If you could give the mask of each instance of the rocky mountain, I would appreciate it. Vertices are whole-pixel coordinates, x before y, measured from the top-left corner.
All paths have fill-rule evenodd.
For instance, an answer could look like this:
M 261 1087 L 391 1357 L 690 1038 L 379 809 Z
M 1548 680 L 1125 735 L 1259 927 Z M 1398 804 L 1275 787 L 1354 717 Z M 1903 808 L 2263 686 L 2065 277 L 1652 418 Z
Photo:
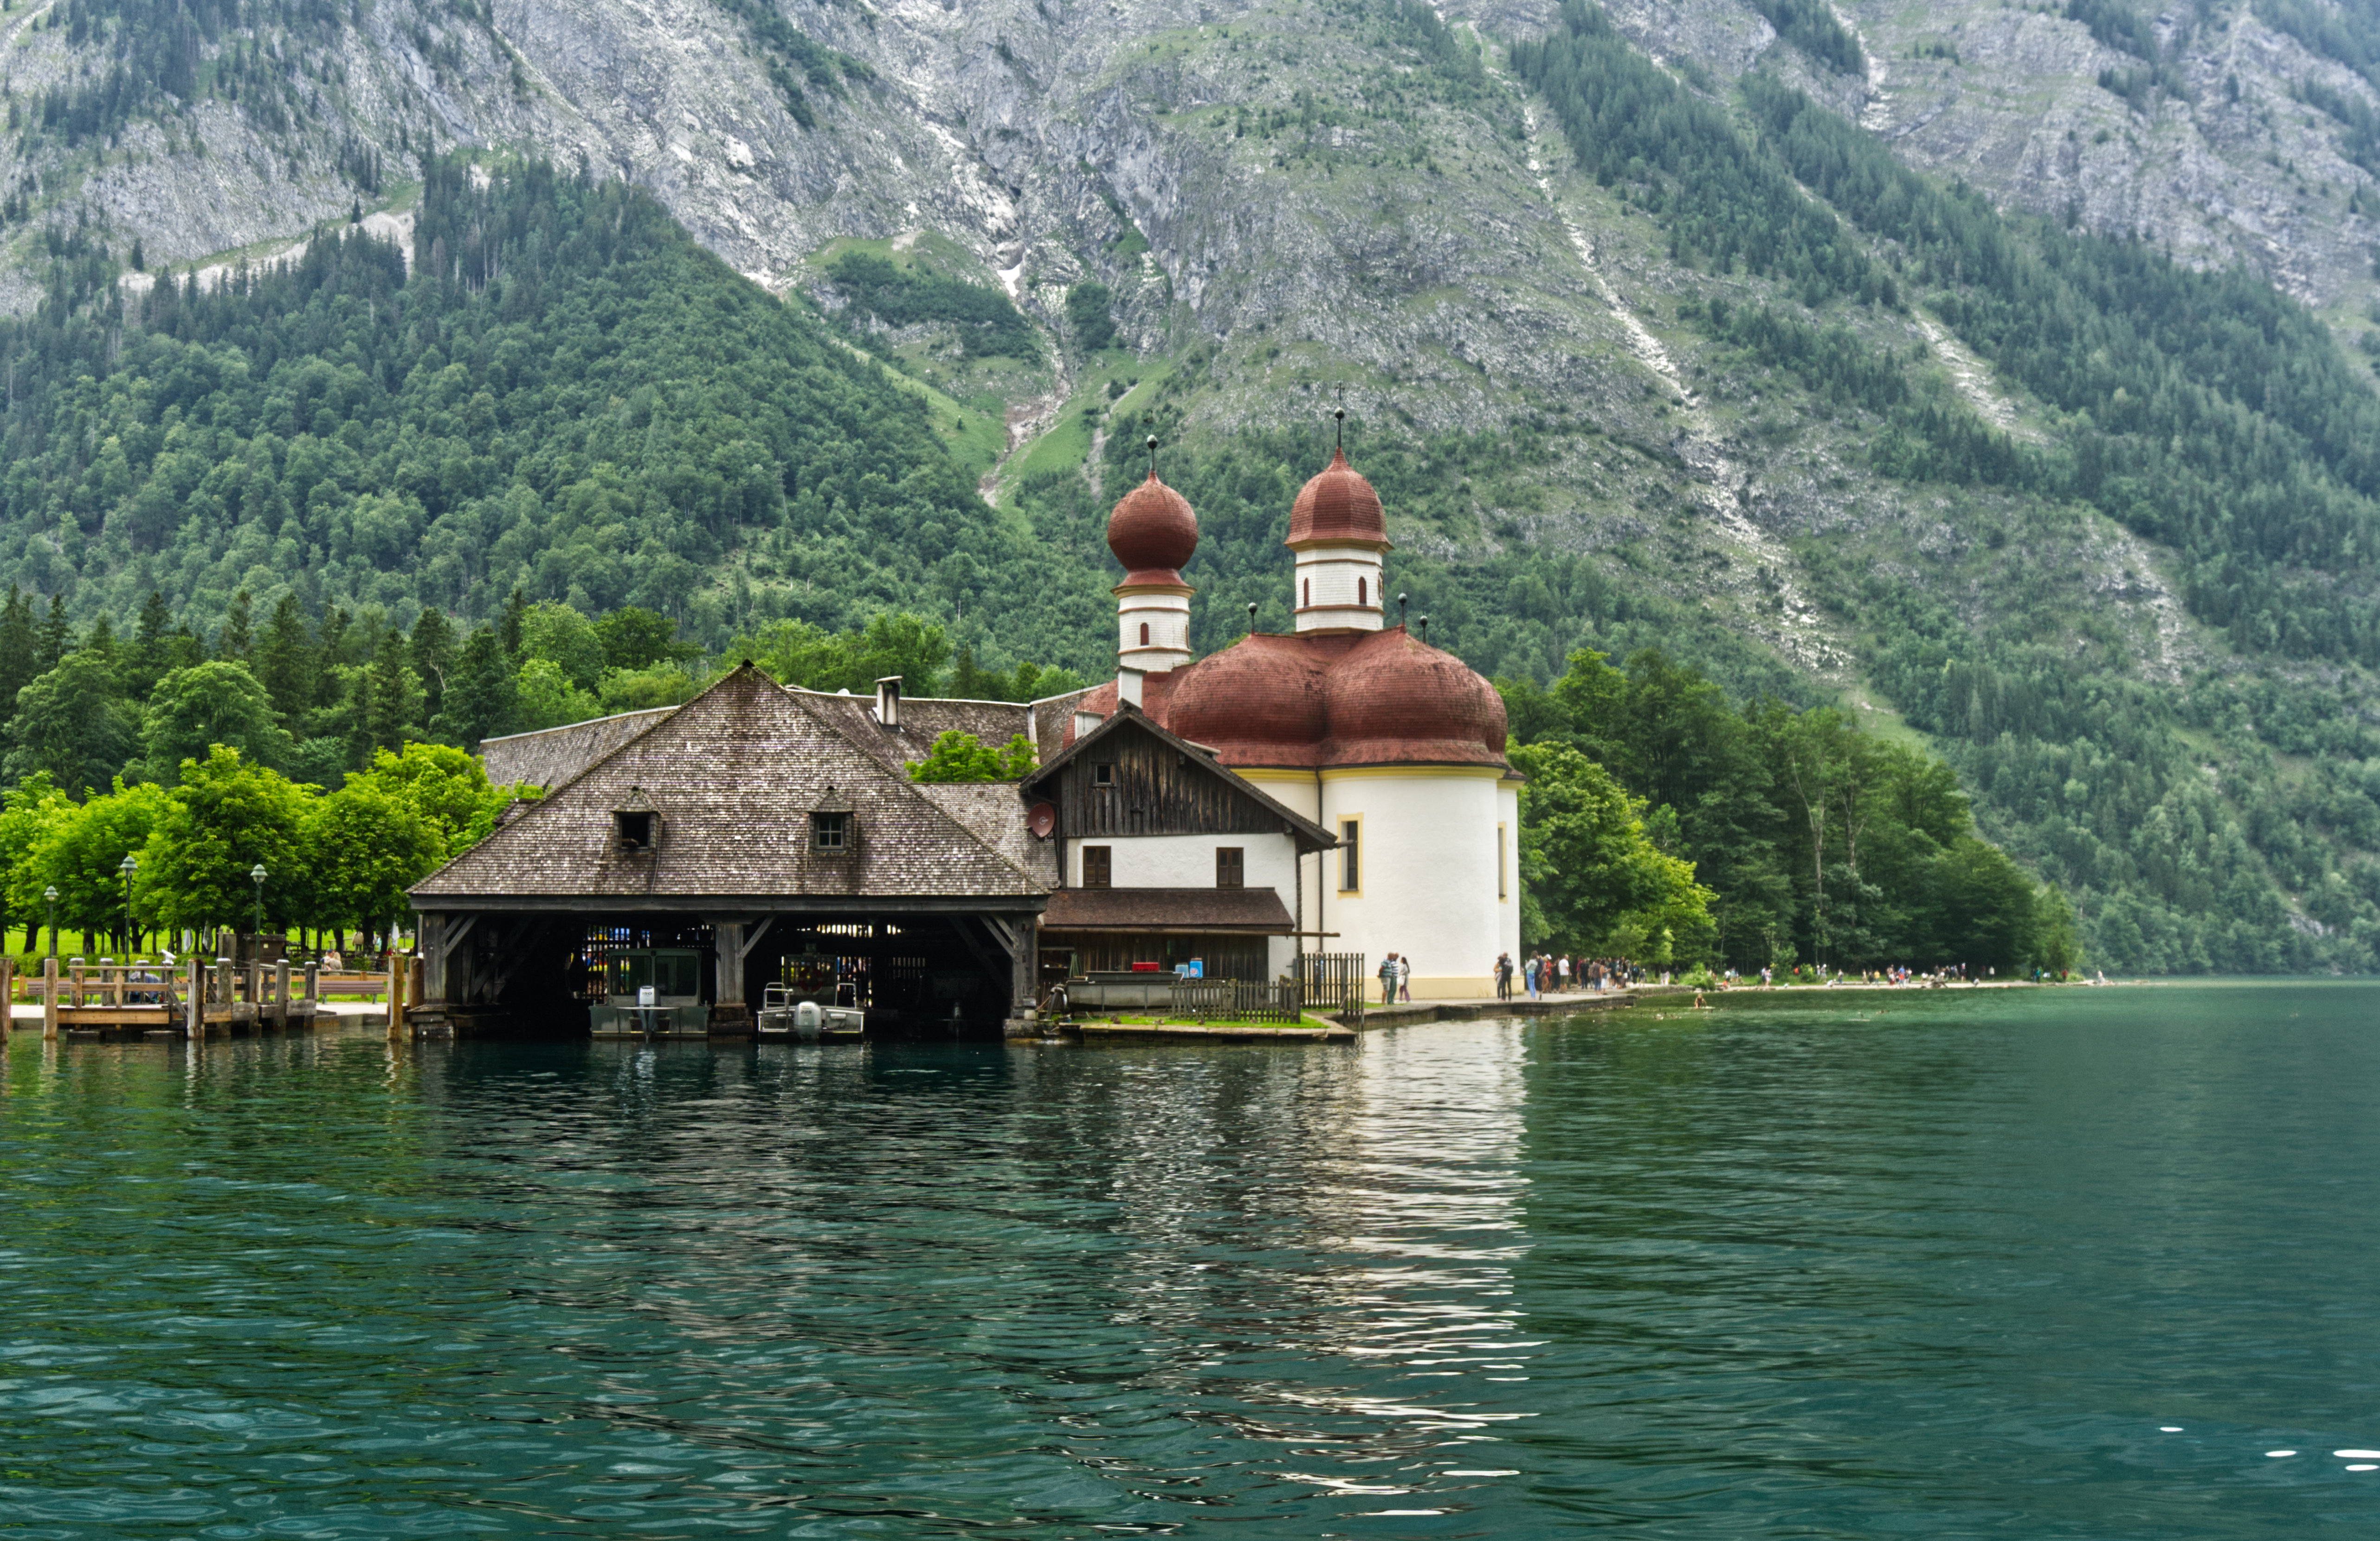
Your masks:
M 1148 425 L 1208 492 L 1200 638 L 1212 646 L 1279 586 L 1276 520 L 1338 399 L 1390 495 L 1403 576 L 1449 643 L 1491 673 L 1546 679 L 1575 646 L 1668 645 L 1739 689 L 1840 700 L 1883 732 L 1922 732 L 1961 764 L 1988 829 L 2077 894 L 2093 944 L 2120 966 L 2370 966 L 2380 924 L 2380 778 L 2374 777 L 2371 352 L 2380 348 L 2380 18 L 2363 0 L 2212 0 L 2157 12 L 2116 0 L 1902 6 L 1791 0 L 22 0 L 0 16 L 11 134 L 0 145 L 0 303 L 30 313 L 71 252 L 102 249 L 136 290 L 160 271 L 219 280 L 348 219 L 407 238 L 424 157 L 459 148 L 533 155 L 644 188 L 736 272 L 820 314 L 938 398 L 987 495 L 1058 564 L 1096 565 L 1099 488 Z M 808 577 L 763 556 L 742 566 L 737 607 L 799 613 Z M 1005 297 L 1031 340 L 990 348 L 953 319 Z M 967 634 L 965 584 L 920 581 L 917 602 Z M 0 555 L 20 576 L 49 525 L 13 512 Z M 897 306 L 881 298 L 904 273 L 943 287 Z

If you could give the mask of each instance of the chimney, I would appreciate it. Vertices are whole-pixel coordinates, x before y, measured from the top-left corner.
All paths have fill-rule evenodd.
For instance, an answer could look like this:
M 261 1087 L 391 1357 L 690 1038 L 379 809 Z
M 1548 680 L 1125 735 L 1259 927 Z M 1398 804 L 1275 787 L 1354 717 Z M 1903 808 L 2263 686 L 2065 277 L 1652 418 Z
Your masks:
M 880 724 L 888 729 L 900 730 L 900 707 L 903 678 L 896 676 L 878 679 L 876 683 L 876 702 L 875 714 Z

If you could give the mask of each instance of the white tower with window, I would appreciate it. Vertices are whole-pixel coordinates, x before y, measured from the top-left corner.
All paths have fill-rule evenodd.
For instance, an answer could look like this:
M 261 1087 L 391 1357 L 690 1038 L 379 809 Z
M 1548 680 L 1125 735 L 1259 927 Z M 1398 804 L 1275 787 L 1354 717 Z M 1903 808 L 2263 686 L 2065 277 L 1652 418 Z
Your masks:
M 1378 630 L 1384 626 L 1383 558 L 1390 547 L 1379 500 L 1368 483 L 1349 467 L 1342 445 L 1324 471 L 1310 480 L 1293 504 L 1287 544 L 1294 555 L 1294 617 L 1296 632 L 1343 630 Z

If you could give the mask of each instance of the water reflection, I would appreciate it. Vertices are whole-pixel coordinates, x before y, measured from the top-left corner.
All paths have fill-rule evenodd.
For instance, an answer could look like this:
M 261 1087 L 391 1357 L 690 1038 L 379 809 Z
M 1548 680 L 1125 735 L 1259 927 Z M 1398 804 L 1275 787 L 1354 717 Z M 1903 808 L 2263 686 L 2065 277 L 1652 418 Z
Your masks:
M 1614 1523 L 1656 1535 L 2293 1535 L 2380 1503 L 2361 1388 L 2370 1376 L 2374 1046 L 2352 1007 L 2261 1037 L 2169 997 L 2148 1013 L 1805 1016 L 1446 1024 L 1317 1050 L 844 1045 L 390 1046 L 378 1034 L 170 1047 L 16 1043 L 0 1075 L 0 1157 L 9 1173 L 0 1408 L 17 1437 L 0 1486 L 0 1524 L 29 1535 L 502 1533 L 1079 1535 L 1128 1533 L 1544 1536 Z

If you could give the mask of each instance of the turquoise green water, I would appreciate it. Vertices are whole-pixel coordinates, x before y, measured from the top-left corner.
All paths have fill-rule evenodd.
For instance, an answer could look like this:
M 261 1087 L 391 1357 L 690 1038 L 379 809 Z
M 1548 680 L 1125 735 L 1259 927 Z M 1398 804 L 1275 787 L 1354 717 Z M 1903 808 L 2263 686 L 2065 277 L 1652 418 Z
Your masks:
M 175 1049 L 14 1044 L 0 1092 L 0 1531 L 22 1536 L 1560 1536 L 1603 1525 L 1649 1536 L 2273 1537 L 2375 1533 L 2380 1476 L 2331 1451 L 2379 1447 L 2380 987 L 2266 985 L 1799 1000 L 1780 1008 L 1409 1028 L 1343 1048 L 455 1046 L 393 1053 L 368 1037 Z

